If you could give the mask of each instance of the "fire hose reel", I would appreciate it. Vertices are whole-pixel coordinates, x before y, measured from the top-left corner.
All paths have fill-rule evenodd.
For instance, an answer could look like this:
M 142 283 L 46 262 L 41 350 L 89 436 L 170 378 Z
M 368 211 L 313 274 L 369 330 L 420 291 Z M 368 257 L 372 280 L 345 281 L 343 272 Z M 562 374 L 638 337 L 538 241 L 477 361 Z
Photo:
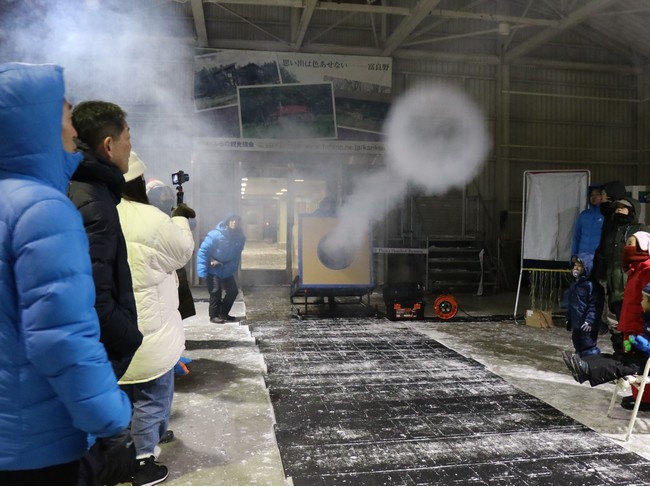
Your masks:
M 456 300 L 454 296 L 449 294 L 442 294 L 437 297 L 434 302 L 434 312 L 436 316 L 444 320 L 448 320 L 454 317 L 457 313 L 458 309 L 458 305 Z

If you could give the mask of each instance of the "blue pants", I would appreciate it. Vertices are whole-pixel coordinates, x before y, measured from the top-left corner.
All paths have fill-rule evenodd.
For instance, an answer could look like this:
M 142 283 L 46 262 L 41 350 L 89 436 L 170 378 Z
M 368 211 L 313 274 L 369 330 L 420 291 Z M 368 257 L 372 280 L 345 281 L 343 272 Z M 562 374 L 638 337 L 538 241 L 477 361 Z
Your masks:
M 572 342 L 576 351 L 580 357 L 583 357 L 600 353 L 600 350 L 597 344 L 599 328 L 599 323 L 595 323 L 592 327 L 592 330 L 588 332 L 583 331 L 578 328 L 573 328 L 572 333 Z
M 138 457 L 153 455 L 155 446 L 159 443 L 160 437 L 164 434 L 168 427 L 174 391 L 174 373 L 173 368 L 154 380 L 142 383 L 122 385 L 122 389 L 127 393 L 133 405 L 133 411 L 130 429 Z

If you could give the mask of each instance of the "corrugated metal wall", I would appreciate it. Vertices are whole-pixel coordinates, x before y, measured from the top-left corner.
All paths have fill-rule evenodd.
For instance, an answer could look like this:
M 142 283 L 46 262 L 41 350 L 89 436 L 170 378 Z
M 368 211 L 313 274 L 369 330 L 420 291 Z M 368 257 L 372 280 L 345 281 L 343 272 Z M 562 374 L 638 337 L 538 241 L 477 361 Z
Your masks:
M 465 201 L 461 191 L 452 190 L 447 194 L 434 197 L 418 197 L 415 206 L 418 212 L 417 217 L 420 221 L 415 227 L 423 233 L 417 237 L 424 237 L 438 235 L 477 235 L 481 237 L 496 231 L 495 182 L 496 175 L 495 168 L 494 151 L 491 151 L 479 175 L 467 186 Z M 422 84 L 443 84 L 455 86 L 467 93 L 482 111 L 489 133 L 494 135 L 497 112 L 496 79 L 497 67 L 493 65 L 473 63 L 458 63 L 435 61 L 417 61 L 395 59 L 393 67 L 394 93 L 395 97 L 415 86 Z
M 645 184 L 639 162 L 647 159 L 649 143 L 639 139 L 640 121 L 649 126 L 650 98 L 639 103 L 637 75 L 625 73 L 608 73 L 571 69 L 555 69 L 515 64 L 510 67 L 508 89 L 498 93 L 498 69 L 497 65 L 425 61 L 396 60 L 394 64 L 394 83 L 396 95 L 417 84 L 440 82 L 459 86 L 469 94 L 482 110 L 490 132 L 496 135 L 496 122 L 499 104 L 502 97 L 508 100 L 508 141 L 495 141 L 507 153 L 507 179 L 502 181 L 493 150 L 481 173 L 467 188 L 468 197 L 479 197 L 482 201 L 481 210 L 489 213 L 490 224 L 482 225 L 481 231 L 497 231 L 498 211 L 505 208 L 496 208 L 498 193 L 504 191 L 509 194 L 507 211 L 517 213 L 521 208 L 523 171 L 531 170 L 589 169 L 593 180 L 598 183 L 620 178 L 627 184 Z M 444 218 L 439 220 L 438 228 L 428 223 L 421 227 L 446 235 L 450 222 Z M 472 232 L 471 224 L 474 214 L 467 218 L 467 231 Z M 439 204 L 440 213 L 445 213 L 444 205 Z M 468 203 L 467 210 L 477 207 L 472 203 Z M 646 88 L 646 94 L 650 96 L 650 88 Z

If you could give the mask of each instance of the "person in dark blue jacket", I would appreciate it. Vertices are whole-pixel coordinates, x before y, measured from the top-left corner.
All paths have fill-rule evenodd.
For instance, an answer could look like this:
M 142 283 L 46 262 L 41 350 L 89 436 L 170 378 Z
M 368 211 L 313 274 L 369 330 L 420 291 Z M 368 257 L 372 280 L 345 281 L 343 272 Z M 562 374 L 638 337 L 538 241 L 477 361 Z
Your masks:
M 0 485 L 76 485 L 81 458 L 87 450 L 87 436 L 109 437 L 124 429 L 132 416 L 128 398 L 118 387 L 116 378 L 100 339 L 100 328 L 94 307 L 95 295 L 88 244 L 81 217 L 65 193 L 70 178 L 82 158 L 74 153 L 76 131 L 72 125 L 70 105 L 65 101 L 62 68 L 52 65 L 31 65 L 11 63 L 0 65 L 0 243 L 0 402 Z
M 237 319 L 229 314 L 238 293 L 238 288 L 235 276 L 240 264 L 241 256 L 245 243 L 245 237 L 241 229 L 241 221 L 239 215 L 231 214 L 217 224 L 214 230 L 210 231 L 201 244 L 197 254 L 197 276 L 207 279 L 207 287 L 210 295 L 209 312 L 210 321 L 214 323 L 222 323 L 226 321 L 237 321 Z M 222 291 L 226 292 L 222 299 Z
M 599 245 L 602 231 L 603 223 L 605 219 L 600 210 L 601 194 L 601 190 L 599 186 L 590 186 L 589 200 L 588 207 L 580 213 L 574 227 L 571 255 L 574 256 L 580 253 L 589 253 L 594 254 Z
M 574 279 L 569 288 L 569 294 L 567 314 L 567 329 L 572 331 L 572 340 L 576 353 L 582 357 L 601 353 L 597 341 L 604 302 L 604 295 L 602 287 L 591 279 L 591 274 L 593 262 L 593 253 L 581 253 L 574 257 L 574 264 L 571 272 Z

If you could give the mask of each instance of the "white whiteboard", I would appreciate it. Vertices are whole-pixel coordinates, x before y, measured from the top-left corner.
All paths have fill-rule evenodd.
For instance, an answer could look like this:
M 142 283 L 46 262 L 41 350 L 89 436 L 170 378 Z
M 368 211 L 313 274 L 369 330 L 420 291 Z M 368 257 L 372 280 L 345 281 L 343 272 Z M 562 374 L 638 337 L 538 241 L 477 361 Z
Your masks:
M 522 219 L 522 259 L 570 262 L 573 231 L 579 213 L 587 207 L 587 193 L 590 180 L 590 171 L 525 171 L 524 176 L 524 205 Z

